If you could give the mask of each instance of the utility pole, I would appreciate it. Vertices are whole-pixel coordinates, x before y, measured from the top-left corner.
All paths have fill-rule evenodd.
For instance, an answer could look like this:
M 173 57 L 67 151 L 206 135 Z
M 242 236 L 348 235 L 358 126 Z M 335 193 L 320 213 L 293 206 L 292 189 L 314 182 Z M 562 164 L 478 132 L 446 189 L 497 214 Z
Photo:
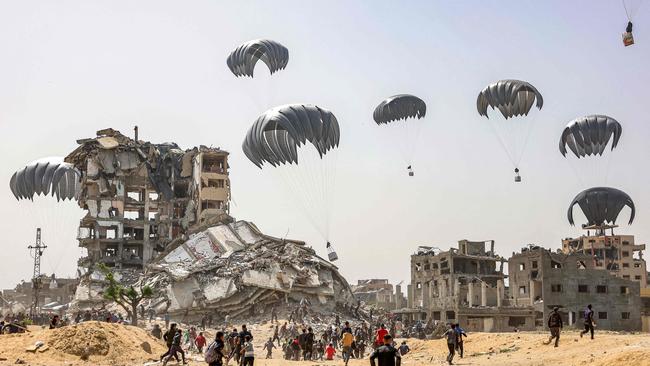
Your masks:
M 30 315 L 33 319 L 38 312 L 39 302 L 39 294 L 41 286 L 40 269 L 41 255 L 42 257 L 44 249 L 48 247 L 42 244 L 41 239 L 41 228 L 37 228 L 36 235 L 36 242 L 34 246 L 30 245 L 28 247 L 29 251 L 34 250 L 34 263 L 32 283 L 33 289 L 33 298 L 32 305 L 30 309 Z

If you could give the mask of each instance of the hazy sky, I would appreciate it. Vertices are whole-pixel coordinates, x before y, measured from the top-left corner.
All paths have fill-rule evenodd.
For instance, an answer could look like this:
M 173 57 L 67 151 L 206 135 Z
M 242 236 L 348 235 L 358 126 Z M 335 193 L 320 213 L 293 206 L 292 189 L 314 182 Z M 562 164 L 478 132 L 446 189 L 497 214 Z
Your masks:
M 45 156 L 63 156 L 76 147 L 75 139 L 94 136 L 96 130 L 112 126 L 131 136 L 134 124 L 140 126 L 140 138 L 154 142 L 174 141 L 186 148 L 201 144 L 219 146 L 231 151 L 232 215 L 254 222 L 265 233 L 304 240 L 325 255 L 323 240 L 302 214 L 241 152 L 242 137 L 258 115 L 269 107 L 287 103 L 313 103 L 329 109 L 338 117 L 342 131 L 331 239 L 338 252 L 340 270 L 351 282 L 368 277 L 390 278 L 393 282 L 409 279 L 409 257 L 420 244 L 448 249 L 460 239 L 495 240 L 498 253 L 508 256 L 528 242 L 558 248 L 561 239 L 581 232 L 567 224 L 566 209 L 571 199 L 584 187 L 558 151 L 558 139 L 567 121 L 586 114 L 608 114 L 623 123 L 623 137 L 611 161 L 608 180 L 601 182 L 627 191 L 638 205 L 636 222 L 617 231 L 635 234 L 640 243 L 650 239 L 649 189 L 650 125 L 647 109 L 650 102 L 650 7 L 641 8 L 635 19 L 636 46 L 624 48 L 620 37 L 627 20 L 620 1 L 278 1 L 84 1 L 1 1 L 0 6 L 0 180 L 5 182 L 0 194 L 3 263 L 0 287 L 9 288 L 32 275 L 32 261 L 25 246 L 33 243 L 35 226 L 42 225 L 46 249 L 42 271 L 73 276 L 81 252 L 74 237 L 81 212 L 73 203 L 57 204 L 50 199 L 18 203 L 7 186 L 12 173 L 30 161 Z M 476 113 L 476 95 L 488 83 L 509 77 L 531 81 L 544 95 L 544 107 L 537 117 L 521 166 L 524 182 L 515 185 L 510 163 L 486 121 Z M 372 119 L 373 108 L 383 99 L 397 93 L 413 93 L 429 104 L 415 155 L 416 177 L 408 177 L 389 134 L 379 133 Z M 238 44 L 257 37 L 278 40 L 291 51 L 287 69 L 269 77 L 264 65 L 258 65 L 255 80 L 236 79 L 227 68 L 225 58 Z

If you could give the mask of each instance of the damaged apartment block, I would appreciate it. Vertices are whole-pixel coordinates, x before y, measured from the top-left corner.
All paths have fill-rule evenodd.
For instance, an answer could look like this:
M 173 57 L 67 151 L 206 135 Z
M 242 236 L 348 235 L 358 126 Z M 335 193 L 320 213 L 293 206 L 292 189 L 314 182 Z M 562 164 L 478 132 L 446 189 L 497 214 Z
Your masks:
M 466 330 L 493 332 L 512 330 L 516 328 L 523 330 L 534 329 L 534 312 L 532 307 L 521 307 L 511 306 L 507 299 L 504 280 L 507 276 L 503 273 L 503 266 L 506 260 L 494 253 L 494 241 L 476 242 L 461 240 L 458 244 L 458 249 L 453 248 L 446 252 L 441 252 L 435 248 L 420 247 L 417 253 L 411 256 L 411 283 L 408 287 L 408 308 L 397 311 L 410 321 L 421 320 L 432 320 L 442 322 L 460 322 Z M 485 247 L 489 243 L 489 250 Z
M 592 304 L 595 314 L 594 318 L 599 329 L 636 331 L 641 330 L 641 302 L 639 281 L 621 278 L 603 270 L 597 257 L 577 252 L 568 254 L 560 252 L 554 253 L 547 249 L 531 245 L 509 259 L 509 274 L 511 301 L 518 306 L 534 306 L 536 314 L 536 326 L 546 328 L 546 320 L 553 308 L 557 306 L 565 324 L 582 327 L 584 310 L 588 304 Z
M 183 234 L 189 226 L 212 216 L 227 213 L 230 194 L 227 159 L 228 153 L 217 148 L 200 147 L 182 151 L 175 143 L 154 144 L 129 138 L 112 129 L 97 131 L 97 138 L 77 140 L 80 146 L 66 157 L 65 161 L 74 165 L 81 173 L 81 190 L 77 203 L 88 212 L 80 223 L 78 237 L 80 246 L 87 249 L 88 256 L 79 260 L 80 266 L 88 268 L 97 263 L 102 263 L 110 267 L 141 269 L 163 250 L 171 240 Z
M 95 268 L 99 263 L 113 268 L 116 279 L 125 284 L 148 283 L 154 290 L 154 297 L 144 304 L 157 313 L 198 320 L 205 316 L 218 317 L 228 313 L 231 319 L 263 313 L 273 306 L 283 315 L 300 304 L 310 303 L 310 311 L 330 315 L 339 308 L 350 308 L 355 302 L 349 285 L 334 265 L 321 258 L 303 242 L 276 238 L 263 234 L 250 222 L 236 220 L 229 216 L 230 184 L 228 177 L 228 152 L 215 148 L 200 147 L 182 151 L 175 143 L 156 144 L 129 138 L 112 129 L 97 131 L 97 138 L 78 140 L 80 146 L 66 157 L 65 161 L 73 164 L 81 174 L 81 190 L 78 197 L 79 205 L 88 212 L 79 224 L 79 245 L 88 250 L 88 256 L 79 261 L 82 277 L 71 308 L 78 310 L 104 306 L 104 275 Z

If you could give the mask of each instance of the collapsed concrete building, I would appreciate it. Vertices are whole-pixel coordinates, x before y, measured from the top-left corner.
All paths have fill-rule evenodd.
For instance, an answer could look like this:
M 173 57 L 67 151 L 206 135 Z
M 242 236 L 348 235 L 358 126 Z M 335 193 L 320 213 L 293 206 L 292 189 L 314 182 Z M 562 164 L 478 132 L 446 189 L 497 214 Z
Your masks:
M 158 312 L 195 319 L 210 314 L 223 317 L 228 314 L 230 318 L 270 314 L 270 308 L 275 306 L 281 314 L 306 300 L 312 312 L 331 312 L 337 305 L 350 304 L 354 301 L 350 287 L 334 265 L 321 258 L 303 242 L 272 237 L 261 233 L 255 225 L 246 221 L 229 221 L 215 225 L 204 225 L 193 229 L 187 240 L 180 242 L 149 266 L 145 281 L 158 291 L 148 305 Z
M 392 310 L 401 308 L 406 305 L 406 300 L 401 289 L 401 283 L 396 285 L 394 290 L 393 285 L 389 283 L 388 279 L 366 279 L 362 280 L 358 280 L 357 285 L 353 285 L 352 289 L 355 299 L 364 303 L 369 306 L 373 306 L 377 308 L 388 310 Z
M 147 305 L 156 311 L 186 318 L 197 318 L 207 314 L 252 315 L 274 305 L 290 306 L 305 299 L 316 309 L 332 310 L 338 305 L 352 305 L 354 301 L 350 287 L 335 266 L 321 258 L 303 242 L 276 238 L 263 234 L 250 222 L 236 220 L 229 215 L 230 190 L 228 152 L 203 146 L 183 150 L 173 143 L 155 144 L 137 139 L 132 139 L 113 129 L 98 130 L 96 138 L 78 140 L 80 146 L 64 159 L 81 173 L 81 187 L 78 197 L 79 206 L 87 211 L 79 226 L 79 245 L 88 250 L 88 256 L 78 260 L 82 279 L 75 296 L 74 309 L 105 307 L 107 301 L 103 299 L 104 277 L 96 268 L 100 264 L 113 268 L 116 278 L 124 284 L 147 283 L 154 288 L 155 296 Z
M 409 322 L 420 320 L 445 322 L 460 322 L 465 329 L 473 331 L 510 331 L 516 328 L 523 330 L 534 329 L 534 312 L 532 307 L 522 307 L 512 306 L 508 303 L 504 281 L 507 276 L 503 271 L 503 266 L 506 260 L 494 252 L 494 241 L 480 242 L 460 240 L 457 247 L 445 252 L 429 247 L 419 247 L 417 253 L 411 256 L 411 283 L 408 287 L 408 309 L 402 309 L 397 312 Z M 489 243 L 489 250 L 485 247 Z
M 182 151 L 175 143 L 154 144 L 129 138 L 112 129 L 97 131 L 97 137 L 76 141 L 81 145 L 66 157 L 65 161 L 74 165 L 81 174 L 81 190 L 78 195 L 78 203 L 87 213 L 80 223 L 78 237 L 80 247 L 87 249 L 88 256 L 79 260 L 80 267 L 87 267 L 97 263 L 102 263 L 109 267 L 141 269 L 166 248 L 167 244 L 185 232 L 192 224 L 200 222 L 211 216 L 228 212 L 230 193 L 228 174 L 227 152 L 216 148 L 200 147 Z
M 549 250 L 536 246 L 530 246 L 509 258 L 509 283 L 512 303 L 516 306 L 534 307 L 536 326 L 546 328 L 546 320 L 554 307 L 559 307 L 565 324 L 582 327 L 583 312 L 588 304 L 592 304 L 599 329 L 636 331 L 641 329 L 641 309 L 640 286 L 638 281 L 620 278 L 598 267 L 594 256 L 575 252 L 568 254 L 560 252 L 555 253 Z

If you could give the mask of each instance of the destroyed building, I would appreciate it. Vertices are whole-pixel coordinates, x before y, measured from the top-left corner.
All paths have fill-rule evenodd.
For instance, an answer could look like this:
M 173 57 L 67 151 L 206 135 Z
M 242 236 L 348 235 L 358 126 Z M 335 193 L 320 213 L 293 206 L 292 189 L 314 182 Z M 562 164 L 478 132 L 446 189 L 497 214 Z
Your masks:
M 251 316 L 270 313 L 270 308 L 276 306 L 279 313 L 285 313 L 304 300 L 308 302 L 311 313 L 322 310 L 329 314 L 337 305 L 350 304 L 354 302 L 350 287 L 334 265 L 320 257 L 303 242 L 272 237 L 261 233 L 255 225 L 249 222 L 229 220 L 228 223 L 200 226 L 192 230 L 187 240 L 174 244 L 170 250 L 149 266 L 146 282 L 156 289 L 156 296 L 148 305 L 158 312 L 197 320 L 208 314 L 224 317 L 227 313 L 231 319 L 244 315 Z
M 611 274 L 621 278 L 635 281 L 639 283 L 641 288 L 647 287 L 648 275 L 645 261 L 643 258 L 643 252 L 645 249 L 645 244 L 635 244 L 635 239 L 633 235 L 605 235 L 603 230 L 600 235 L 590 235 L 589 230 L 587 234 L 576 238 L 567 238 L 562 241 L 562 251 L 565 253 L 582 253 L 590 256 L 595 268 L 606 270 Z
M 593 256 L 575 252 L 568 255 L 559 251 L 555 253 L 543 248 L 532 245 L 522 249 L 521 253 L 514 254 L 509 260 L 509 281 L 512 304 L 518 306 L 534 306 L 536 316 L 536 326 L 546 327 L 546 320 L 555 306 L 559 307 L 565 324 L 582 327 L 584 310 L 588 304 L 592 304 L 595 314 L 594 318 L 599 329 L 632 331 L 641 330 L 641 303 L 639 282 L 617 277 L 597 267 Z
M 472 331 L 511 331 L 516 328 L 521 330 L 534 329 L 534 313 L 531 307 L 513 307 L 507 300 L 504 280 L 507 276 L 503 273 L 503 265 L 507 261 L 494 252 L 494 241 L 476 242 L 460 240 L 457 247 L 445 252 L 429 247 L 420 247 L 417 252 L 411 256 L 411 283 L 408 287 L 408 309 L 403 309 L 399 312 L 404 316 L 411 314 L 413 320 L 432 320 L 442 322 L 460 322 L 464 329 Z M 485 247 L 489 243 L 489 250 Z
M 87 249 L 88 256 L 79 260 L 80 267 L 89 267 L 98 263 L 111 267 L 141 269 L 161 252 L 165 250 L 167 244 L 182 234 L 192 225 L 214 215 L 228 212 L 230 193 L 228 174 L 228 153 L 217 148 L 200 147 L 182 151 L 175 143 L 156 144 L 138 140 L 136 126 L 136 138 L 132 139 L 111 128 L 97 132 L 97 137 L 78 140 L 80 146 L 66 157 L 65 161 L 72 164 L 81 174 L 81 188 L 77 198 L 80 207 L 87 212 L 80 222 L 78 237 L 80 247 Z
M 401 283 L 395 286 L 395 290 L 393 289 L 393 285 L 389 283 L 388 279 L 366 279 L 362 280 L 358 280 L 357 285 L 353 285 L 352 289 L 355 299 L 364 303 L 367 305 L 388 310 L 398 309 L 406 305 L 406 302 L 401 290 Z
M 42 306 L 43 311 L 56 310 L 66 308 L 69 303 L 73 300 L 79 280 L 75 278 L 58 278 L 53 274 L 49 276 L 45 275 L 41 275 L 39 282 L 40 286 L 39 295 L 39 302 Z M 3 313 L 9 313 L 26 312 L 32 304 L 34 299 L 33 281 L 23 281 L 13 289 L 6 289 L 2 291 L 2 303 L 1 307 Z
M 79 260 L 82 276 L 73 305 L 74 310 L 102 307 L 107 303 L 103 298 L 104 274 L 95 267 L 100 264 L 113 268 L 115 277 L 123 284 L 148 283 L 154 290 L 155 296 L 146 305 L 156 311 L 185 319 L 197 319 L 207 314 L 229 314 L 232 318 L 242 315 L 250 316 L 275 305 L 280 313 L 304 299 L 317 312 L 319 308 L 330 313 L 339 305 L 352 305 L 354 301 L 350 287 L 334 265 L 321 258 L 303 242 L 276 238 L 263 234 L 250 222 L 236 220 L 229 215 L 230 187 L 228 175 L 228 153 L 218 148 L 200 147 L 182 151 L 175 143 L 153 144 L 136 138 L 132 139 L 112 129 L 97 131 L 97 138 L 78 140 L 80 146 L 64 159 L 81 173 L 81 183 L 77 198 L 80 206 L 87 211 L 79 226 L 79 245 L 88 250 L 88 256 Z

